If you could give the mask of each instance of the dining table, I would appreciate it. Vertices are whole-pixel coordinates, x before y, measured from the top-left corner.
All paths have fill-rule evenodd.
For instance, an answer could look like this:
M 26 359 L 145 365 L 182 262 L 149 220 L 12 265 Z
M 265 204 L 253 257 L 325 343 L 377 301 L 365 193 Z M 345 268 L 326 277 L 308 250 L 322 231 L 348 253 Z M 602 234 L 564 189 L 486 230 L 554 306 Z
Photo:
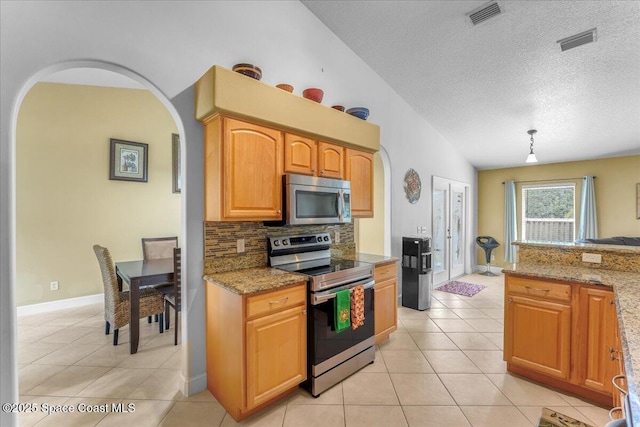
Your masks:
M 137 353 L 139 341 L 139 296 L 141 288 L 160 284 L 173 282 L 174 272 L 174 262 L 173 258 L 164 258 L 160 259 L 140 260 L 118 262 L 115 263 L 117 279 L 119 288 L 122 289 L 123 281 L 129 285 L 130 319 L 129 325 L 130 329 L 130 354 Z

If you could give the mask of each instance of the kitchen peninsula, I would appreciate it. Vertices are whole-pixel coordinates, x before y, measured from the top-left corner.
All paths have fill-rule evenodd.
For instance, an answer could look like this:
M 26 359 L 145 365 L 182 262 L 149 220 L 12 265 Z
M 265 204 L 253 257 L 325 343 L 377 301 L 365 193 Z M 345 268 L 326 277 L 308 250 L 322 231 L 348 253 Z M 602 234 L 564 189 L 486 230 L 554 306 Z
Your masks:
M 629 390 L 626 418 L 633 420 L 633 425 L 640 425 L 640 321 L 638 306 L 640 299 L 640 247 L 593 244 L 556 244 L 540 242 L 516 242 L 518 249 L 518 263 L 504 269 L 505 277 L 505 329 L 504 356 L 508 370 L 608 405 L 623 406 L 624 402 L 611 380 L 615 375 L 626 375 L 626 380 L 619 376 L 615 384 Z

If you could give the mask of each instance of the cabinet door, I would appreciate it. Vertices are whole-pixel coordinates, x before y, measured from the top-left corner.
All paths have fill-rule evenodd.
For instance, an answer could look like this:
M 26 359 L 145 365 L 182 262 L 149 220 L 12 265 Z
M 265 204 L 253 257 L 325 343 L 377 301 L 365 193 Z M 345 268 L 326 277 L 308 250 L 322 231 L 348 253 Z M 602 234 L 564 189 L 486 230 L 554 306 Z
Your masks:
M 285 134 L 284 157 L 284 172 L 303 174 L 306 175 L 315 175 L 317 171 L 317 144 L 315 140 L 288 133 Z
M 346 148 L 345 153 L 346 164 L 345 167 L 345 179 L 351 182 L 351 211 L 353 217 L 373 217 L 374 185 L 373 177 L 374 169 L 373 154 L 357 150 Z
M 320 141 L 318 144 L 318 170 L 319 168 L 318 176 L 328 178 L 344 179 L 344 148 L 340 146 Z
M 571 307 L 569 305 L 517 296 L 507 295 L 506 306 L 504 349 L 505 362 L 561 379 L 568 379 L 570 370 Z
M 387 338 L 389 334 L 397 329 L 397 280 L 394 278 L 375 283 L 374 292 L 374 318 L 376 341 L 377 344 Z
M 251 409 L 304 381 L 306 377 L 306 313 L 305 306 L 299 306 L 246 322 L 246 409 Z
M 617 319 L 613 291 L 581 286 L 579 293 L 579 299 L 578 310 L 576 314 L 578 323 L 577 327 L 578 335 L 576 339 L 577 346 L 576 353 L 577 380 L 580 385 L 600 392 L 613 393 L 612 379 L 618 368 L 617 362 L 619 347 L 617 343 L 616 330 Z
M 232 119 L 224 118 L 223 162 L 223 175 L 224 219 L 255 220 L 277 220 L 282 218 L 281 208 L 282 198 L 282 178 L 283 170 L 282 161 L 283 137 L 280 131 Z

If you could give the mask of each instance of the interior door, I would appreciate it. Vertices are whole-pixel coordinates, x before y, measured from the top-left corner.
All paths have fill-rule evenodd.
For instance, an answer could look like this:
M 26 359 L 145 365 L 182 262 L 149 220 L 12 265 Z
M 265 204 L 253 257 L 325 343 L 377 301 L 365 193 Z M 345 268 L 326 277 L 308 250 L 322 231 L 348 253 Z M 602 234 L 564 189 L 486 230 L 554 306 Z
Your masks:
M 434 176 L 433 189 L 432 217 L 433 221 L 432 264 L 434 285 L 448 281 L 465 273 L 465 267 L 467 240 L 466 190 L 468 186 L 464 184 L 440 178 Z

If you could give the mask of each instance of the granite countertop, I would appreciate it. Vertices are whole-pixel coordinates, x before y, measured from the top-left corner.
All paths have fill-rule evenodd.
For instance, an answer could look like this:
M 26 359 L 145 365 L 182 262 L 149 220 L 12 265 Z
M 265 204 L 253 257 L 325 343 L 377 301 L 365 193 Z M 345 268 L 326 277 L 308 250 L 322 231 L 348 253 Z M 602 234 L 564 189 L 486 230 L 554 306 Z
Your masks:
M 351 254 L 344 254 L 340 256 L 340 258 L 374 264 L 377 265 L 381 265 L 393 262 L 397 262 L 399 259 L 393 256 L 387 256 L 371 254 L 363 253 L 355 253 Z
M 295 273 L 287 272 L 268 267 L 259 267 L 257 268 L 249 268 L 219 273 L 204 275 L 203 279 L 222 287 L 234 293 L 242 295 L 249 295 L 272 290 L 292 285 L 301 282 L 307 282 L 307 276 Z
M 565 242 L 531 241 L 517 241 L 512 244 L 518 246 L 528 246 L 542 248 L 558 249 L 577 250 L 587 250 L 591 249 L 596 250 L 600 253 L 607 253 L 605 252 L 617 253 L 640 254 L 640 246 L 624 245 L 613 245 L 607 244 L 587 243 Z
M 577 267 L 562 265 L 536 264 L 526 264 L 520 263 L 504 269 L 504 273 L 540 278 L 612 287 L 615 296 L 625 367 L 634 425 L 640 426 L 640 312 L 638 308 L 640 300 L 640 274 L 583 267 Z

